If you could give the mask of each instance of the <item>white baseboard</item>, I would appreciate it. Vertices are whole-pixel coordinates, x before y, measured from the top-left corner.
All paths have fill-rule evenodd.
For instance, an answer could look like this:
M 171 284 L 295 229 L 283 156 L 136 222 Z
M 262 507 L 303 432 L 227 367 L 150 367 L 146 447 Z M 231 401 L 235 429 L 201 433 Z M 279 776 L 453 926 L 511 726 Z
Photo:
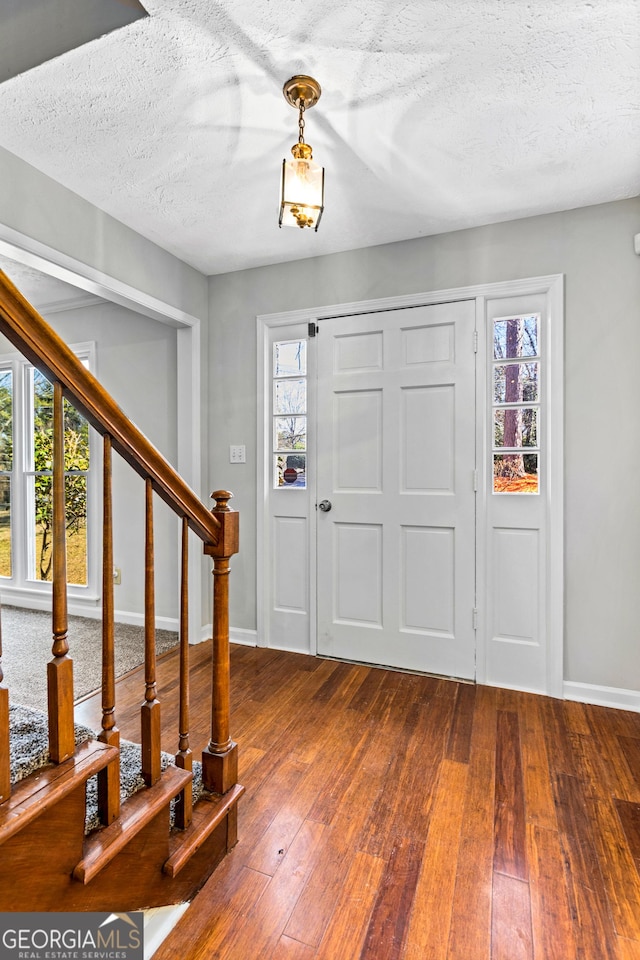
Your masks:
M 229 627 L 229 640 L 233 643 L 240 643 L 247 647 L 258 647 L 258 630 L 247 630 L 243 627 Z M 209 623 L 204 624 L 200 638 L 194 642 L 203 644 L 205 640 L 210 640 L 213 633 L 213 626 Z
M 257 631 L 243 628 L 238 628 L 230 627 L 230 641 L 234 643 L 255 647 L 257 644 Z
M 268 648 L 280 651 L 295 654 L 299 654 L 309 656 L 315 656 L 316 654 L 311 653 L 308 646 L 299 648 L 297 647 L 274 644 L 270 644 Z
M 589 684 L 570 681 L 565 681 L 563 685 L 563 692 L 565 699 L 631 711 L 640 712 L 640 691 Z
M 229 631 L 230 637 L 230 642 L 254 647 L 257 646 L 257 631 L 244 628 L 230 627 Z M 195 642 L 203 642 L 212 638 L 212 624 L 210 623 L 203 626 L 200 641 Z
M 139 613 L 119 610 L 114 610 L 114 620 L 117 622 L 140 626 L 144 626 L 144 615 Z M 155 621 L 156 629 L 160 629 L 170 631 L 177 632 L 179 628 L 179 622 L 177 618 L 164 617 L 156 616 Z M 100 610 L 97 616 L 102 615 Z
M 52 604 L 52 597 L 50 591 L 9 588 L 3 587 L 1 591 L 3 605 L 10 605 L 21 608 L 50 611 Z M 84 616 L 97 618 L 101 616 L 100 598 L 93 596 L 74 597 L 73 594 L 68 594 L 68 612 L 72 615 Z
M 50 594 L 46 595 L 39 594 L 35 591 L 29 592 L 6 590 L 2 589 L 2 601 L 6 605 L 35 610 L 51 611 L 52 602 Z M 97 620 L 102 618 L 102 608 L 98 598 L 79 601 L 69 595 L 68 600 L 68 614 L 74 616 L 80 616 Z M 114 610 L 114 622 L 140 626 L 144 626 L 144 615 L 140 613 L 120 610 Z M 177 618 L 164 617 L 156 616 L 156 629 L 160 629 L 177 632 L 179 627 Z

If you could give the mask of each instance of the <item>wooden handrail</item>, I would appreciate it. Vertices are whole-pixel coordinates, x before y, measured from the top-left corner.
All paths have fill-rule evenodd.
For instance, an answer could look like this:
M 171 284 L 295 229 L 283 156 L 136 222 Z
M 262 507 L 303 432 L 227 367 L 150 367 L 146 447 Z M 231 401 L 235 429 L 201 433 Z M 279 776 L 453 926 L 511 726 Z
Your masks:
M 189 526 L 205 544 L 217 545 L 220 525 L 214 514 L 210 512 L 188 485 L 152 444 L 128 418 L 101 385 L 21 294 L 4 273 L 0 270 L 0 331 L 27 359 L 53 382 L 61 385 L 65 395 L 99 433 L 109 434 L 113 448 L 145 479 L 150 479 L 155 491 L 179 516 L 187 518 Z

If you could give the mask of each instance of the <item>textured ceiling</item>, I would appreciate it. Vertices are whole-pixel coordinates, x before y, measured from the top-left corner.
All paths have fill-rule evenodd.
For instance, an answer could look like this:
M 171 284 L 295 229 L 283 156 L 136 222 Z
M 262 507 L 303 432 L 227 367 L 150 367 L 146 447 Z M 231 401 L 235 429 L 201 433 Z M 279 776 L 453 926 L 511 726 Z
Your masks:
M 52 0 L 2 0 L 0 40 L 0 82 L 8 79 L 135 20 L 147 15 L 143 7 L 135 0 Z
M 219 0 L 144 0 L 150 16 L 0 84 L 0 144 L 206 274 L 344 250 L 617 199 L 640 194 L 640 0 L 350 0 Z M 306 138 L 326 170 L 326 210 L 318 233 L 276 226 L 281 161 L 297 137 L 297 115 L 281 96 L 283 81 L 300 72 L 315 76 L 324 88 L 320 103 L 307 114 Z
M 99 298 L 90 296 L 76 287 L 66 283 L 25 264 L 17 262 L 0 254 L 0 268 L 34 307 L 45 314 L 51 308 L 59 309 L 80 302 L 84 304 L 100 302 Z

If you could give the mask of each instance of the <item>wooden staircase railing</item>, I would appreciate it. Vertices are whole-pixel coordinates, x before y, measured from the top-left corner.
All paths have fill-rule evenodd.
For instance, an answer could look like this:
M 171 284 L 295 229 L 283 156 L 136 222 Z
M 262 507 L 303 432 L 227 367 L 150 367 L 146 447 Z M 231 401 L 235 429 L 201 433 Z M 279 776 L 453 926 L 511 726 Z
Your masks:
M 186 831 L 194 818 L 191 791 L 192 754 L 189 744 L 188 530 L 192 530 L 202 540 L 204 552 L 212 557 L 214 578 L 211 739 L 202 756 L 203 786 L 213 793 L 236 798 L 242 792 L 237 783 L 237 747 L 230 735 L 229 701 L 230 697 L 228 591 L 230 558 L 238 549 L 238 513 L 229 508 L 230 492 L 215 491 L 216 507 L 210 512 L 180 476 L 118 407 L 113 399 L 0 270 L 0 332 L 54 384 L 53 439 L 53 514 L 52 659 L 47 666 L 50 753 L 53 764 L 61 764 L 74 754 L 73 665 L 69 655 L 66 570 L 63 403 L 67 398 L 104 438 L 102 596 L 102 728 L 97 739 L 108 747 L 120 747 L 120 735 L 116 724 L 114 640 L 112 456 L 114 449 L 145 481 L 144 701 L 141 708 L 142 775 L 148 788 L 161 780 L 160 709 L 156 686 L 153 513 L 154 494 L 158 494 L 181 519 L 181 536 L 179 726 L 175 766 L 187 774 L 175 808 L 175 826 Z M 107 827 L 120 817 L 118 756 L 98 772 L 98 809 L 101 823 Z M 9 697 L 0 665 L 0 805 L 10 796 L 7 742 Z M 235 802 L 228 804 L 228 847 L 235 842 Z

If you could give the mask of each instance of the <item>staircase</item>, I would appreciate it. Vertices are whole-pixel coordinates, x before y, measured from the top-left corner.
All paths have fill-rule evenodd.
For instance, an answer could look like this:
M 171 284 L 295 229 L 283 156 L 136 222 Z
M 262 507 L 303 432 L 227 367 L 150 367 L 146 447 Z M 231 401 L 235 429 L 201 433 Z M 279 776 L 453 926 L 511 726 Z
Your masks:
M 230 492 L 216 490 L 214 510 L 208 510 L 162 456 L 124 415 L 121 409 L 0 270 L 0 332 L 54 384 L 52 654 L 47 670 L 49 763 L 17 782 L 12 782 L 10 759 L 10 685 L 3 684 L 1 632 L 0 637 L 0 902 L 4 911 L 99 911 L 122 912 L 177 903 L 190 899 L 237 841 L 237 803 L 244 789 L 237 781 L 237 746 L 229 735 L 229 695 L 228 585 L 231 556 L 238 551 L 238 513 L 229 507 Z M 63 400 L 76 406 L 103 438 L 102 725 L 96 737 L 76 743 L 73 703 L 73 665 L 68 642 L 65 529 Z M 111 471 L 114 451 L 145 480 L 145 656 L 140 725 L 140 775 L 143 786 L 121 803 L 120 790 L 121 742 L 117 725 L 114 650 L 113 544 Z M 180 648 L 178 681 L 180 706 L 175 756 L 169 757 L 160 750 L 161 707 L 156 690 L 153 515 L 154 497 L 159 495 L 181 519 Z M 200 537 L 205 555 L 212 556 L 214 583 L 212 663 L 211 739 L 201 758 L 202 792 L 193 802 L 193 758 L 189 742 L 188 531 Z M 97 776 L 97 825 L 86 832 L 87 782 Z

